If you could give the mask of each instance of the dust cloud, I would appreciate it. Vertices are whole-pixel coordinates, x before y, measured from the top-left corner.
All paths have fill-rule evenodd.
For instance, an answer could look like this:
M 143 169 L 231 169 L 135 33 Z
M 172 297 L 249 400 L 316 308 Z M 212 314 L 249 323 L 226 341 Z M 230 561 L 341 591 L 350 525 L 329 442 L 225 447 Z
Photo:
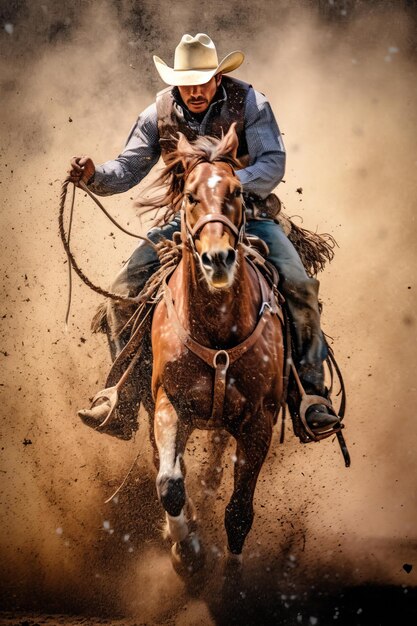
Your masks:
M 163 4 L 152 2 L 21 2 L 0 6 L 1 93 L 1 250 L 3 262 L 1 320 L 1 606 L 3 610 L 66 613 L 100 616 L 121 616 L 122 623 L 187 624 L 242 623 L 303 623 L 334 623 L 373 623 L 366 611 L 366 598 L 353 590 L 391 589 L 399 605 L 406 602 L 417 583 L 417 560 L 415 451 L 416 445 L 416 218 L 417 198 L 415 13 L 403 3 L 345 3 L 351 13 L 338 20 L 324 19 L 314 2 L 187 2 Z M 151 60 L 152 52 L 169 62 L 183 32 L 209 32 L 223 56 L 235 48 L 246 51 L 246 63 L 234 74 L 268 95 L 284 136 L 288 155 L 287 174 L 278 191 L 290 215 L 298 215 L 306 227 L 334 234 L 339 244 L 334 261 L 320 278 L 324 325 L 340 359 L 349 393 L 346 434 L 353 466 L 346 471 L 335 440 L 302 447 L 288 428 L 284 447 L 275 436 L 255 497 L 256 520 L 245 547 L 245 568 L 239 593 L 229 595 L 219 555 L 224 548 L 223 512 L 230 490 L 232 449 L 226 456 L 225 476 L 218 498 L 208 503 L 200 485 L 201 471 L 209 461 L 204 455 L 204 434 L 196 434 L 190 444 L 188 482 L 199 510 L 210 563 L 203 585 L 184 583 L 172 569 L 162 533 L 163 517 L 156 498 L 145 414 L 136 441 L 125 443 L 94 433 L 80 423 L 75 414 L 102 385 L 110 362 L 103 336 L 91 336 L 88 327 L 99 298 L 75 280 L 69 330 L 63 328 L 67 299 L 67 262 L 58 237 L 57 214 L 60 185 L 72 154 L 90 154 L 98 164 L 118 154 L 133 122 L 161 87 Z M 136 243 L 119 234 L 78 191 L 72 239 L 76 257 L 92 281 L 106 287 Z M 133 230 L 140 228 L 132 203 L 136 190 L 104 202 L 116 218 Z M 139 449 L 142 455 L 127 485 L 110 505 L 103 502 L 117 488 Z M 318 600 L 317 589 L 329 598 L 325 610 Z M 415 565 L 409 574 L 402 566 Z

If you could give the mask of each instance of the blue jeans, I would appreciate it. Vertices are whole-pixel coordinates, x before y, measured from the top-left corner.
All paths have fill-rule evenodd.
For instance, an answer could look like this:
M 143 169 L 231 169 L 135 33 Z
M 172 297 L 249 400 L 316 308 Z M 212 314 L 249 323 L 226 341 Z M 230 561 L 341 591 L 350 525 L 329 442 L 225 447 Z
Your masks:
M 279 224 L 271 220 L 248 220 L 246 227 L 247 233 L 263 239 L 269 248 L 268 260 L 276 267 L 280 276 L 280 290 L 285 297 L 292 322 L 299 373 L 307 392 L 323 394 L 324 390 L 323 360 L 327 357 L 327 350 L 320 324 L 320 316 L 318 304 L 318 295 L 319 283 L 316 279 L 308 277 L 298 254 Z M 141 242 L 117 276 L 112 286 L 112 291 L 124 294 L 136 295 L 160 264 L 155 250 L 145 242 Z M 163 238 L 172 240 L 174 232 L 180 231 L 180 219 L 178 215 L 174 220 L 160 228 L 153 228 L 147 235 L 155 244 Z M 109 325 L 116 330 L 121 328 L 128 318 L 119 305 L 111 301 L 109 305 Z

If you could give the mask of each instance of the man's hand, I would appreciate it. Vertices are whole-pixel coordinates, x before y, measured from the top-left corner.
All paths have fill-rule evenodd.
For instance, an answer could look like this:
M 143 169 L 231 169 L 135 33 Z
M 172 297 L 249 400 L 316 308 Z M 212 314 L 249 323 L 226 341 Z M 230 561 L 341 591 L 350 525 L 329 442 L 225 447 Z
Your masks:
M 87 183 L 94 174 L 95 172 L 95 166 L 91 158 L 84 156 L 80 157 L 76 156 L 72 157 L 70 165 L 71 169 L 67 170 L 71 181 L 78 186 L 78 183 L 81 181 Z

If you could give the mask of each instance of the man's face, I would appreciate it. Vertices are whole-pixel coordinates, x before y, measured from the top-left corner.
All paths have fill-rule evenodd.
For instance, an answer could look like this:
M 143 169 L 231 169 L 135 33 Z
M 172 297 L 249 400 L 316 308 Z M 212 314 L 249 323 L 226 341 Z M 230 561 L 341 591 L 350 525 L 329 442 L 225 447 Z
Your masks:
M 210 79 L 207 83 L 201 85 L 181 86 L 178 87 L 181 97 L 188 109 L 193 113 L 201 113 L 206 111 L 214 97 L 221 80 L 221 74 L 218 74 Z

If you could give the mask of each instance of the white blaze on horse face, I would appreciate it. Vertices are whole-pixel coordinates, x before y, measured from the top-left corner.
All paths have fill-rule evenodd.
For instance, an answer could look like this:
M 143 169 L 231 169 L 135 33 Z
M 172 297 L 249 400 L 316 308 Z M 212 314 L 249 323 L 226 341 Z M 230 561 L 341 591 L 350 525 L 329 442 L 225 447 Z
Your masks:
M 221 176 L 218 175 L 218 174 L 214 174 L 208 179 L 207 184 L 210 189 L 214 190 L 217 185 L 221 180 Z

